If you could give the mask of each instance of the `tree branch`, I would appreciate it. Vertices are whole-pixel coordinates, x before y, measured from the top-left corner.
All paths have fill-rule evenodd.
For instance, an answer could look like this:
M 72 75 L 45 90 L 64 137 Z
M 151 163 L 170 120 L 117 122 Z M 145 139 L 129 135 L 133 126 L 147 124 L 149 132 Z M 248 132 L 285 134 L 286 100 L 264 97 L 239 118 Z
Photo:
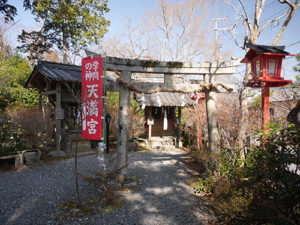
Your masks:
M 269 25 L 277 21 L 278 21 L 289 13 L 290 9 L 288 10 L 284 13 L 276 18 L 272 20 L 271 20 L 264 24 L 259 32 L 258 36 L 260 36 L 261 32 L 263 32 L 264 29 Z
M 299 2 L 299 0 L 296 0 L 294 4 L 293 4 L 288 0 L 279 0 L 281 4 L 285 4 L 289 5 L 290 9 L 290 12 L 288 16 L 283 24 L 276 37 L 272 44 L 273 46 L 277 44 L 282 35 L 286 28 L 293 16 L 298 6 Z
M 239 16 L 244 18 L 244 21 L 246 19 L 245 15 L 240 13 L 237 9 L 237 8 L 233 6 L 230 2 L 224 0 L 224 3 L 233 9 L 238 16 L 239 14 Z
M 254 23 L 255 29 L 257 29 L 258 31 L 259 23 L 260 19 L 263 8 L 264 8 L 265 0 L 261 0 L 261 5 L 259 7 L 259 2 L 260 0 L 256 0 L 256 4 L 255 13 Z
M 278 1 L 282 4 L 287 4 L 292 8 L 294 5 L 288 0 L 280 0 Z M 297 1 L 296 0 L 296 2 L 297 2 Z M 295 4 L 296 4 L 296 3 L 295 2 Z
M 259 8 L 257 16 L 258 16 L 258 22 L 260 19 L 260 17 L 261 15 L 265 4 L 265 0 L 262 0 L 261 3 L 260 7 Z
M 243 9 L 245 16 L 245 20 L 249 29 L 249 30 L 253 30 L 251 23 L 251 21 L 248 15 L 244 5 L 242 1 L 240 0 L 239 1 Z

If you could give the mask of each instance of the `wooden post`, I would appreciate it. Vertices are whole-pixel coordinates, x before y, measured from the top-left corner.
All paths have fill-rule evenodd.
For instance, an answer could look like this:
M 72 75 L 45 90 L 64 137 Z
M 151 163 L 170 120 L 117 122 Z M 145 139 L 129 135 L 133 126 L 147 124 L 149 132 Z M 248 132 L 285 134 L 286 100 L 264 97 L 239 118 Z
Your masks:
M 266 131 L 268 131 L 267 123 L 269 123 L 269 88 L 268 84 L 264 84 L 264 86 L 262 86 L 261 103 L 262 101 L 262 128 Z
M 117 147 L 118 163 L 118 168 L 121 168 L 127 165 L 128 149 L 128 143 L 129 129 L 130 103 L 130 91 L 127 89 L 121 86 L 120 88 L 119 97 L 119 104 L 118 125 Z M 130 82 L 131 78 L 131 72 L 129 71 L 122 71 L 122 79 L 127 82 Z M 120 181 L 122 181 L 126 176 L 126 169 L 124 168 L 121 172 Z
M 149 124 L 148 122 L 148 137 L 149 141 L 151 138 L 152 128 L 152 124 Z
M 181 107 L 178 107 L 178 116 L 176 122 L 176 142 L 175 147 L 178 148 L 179 148 L 180 136 L 180 129 L 181 113 Z
M 218 128 L 217 117 L 216 95 L 215 91 L 211 90 L 207 90 L 205 94 L 206 104 L 207 117 L 208 129 L 209 149 L 211 153 L 217 153 L 218 151 L 218 147 L 220 143 L 220 137 Z M 214 82 L 215 78 L 215 75 L 209 74 L 208 74 L 204 76 L 205 83 L 209 83 Z
M 62 125 L 61 121 L 62 117 L 61 112 L 62 112 L 61 105 L 61 84 L 58 82 L 56 82 L 56 103 L 55 108 L 56 130 L 56 151 L 61 151 L 61 140 L 62 136 L 61 123 Z
M 104 173 L 106 169 L 105 164 L 104 153 L 105 149 L 104 151 L 105 146 L 104 142 L 100 142 L 99 140 L 97 147 L 98 152 L 98 156 L 99 170 L 98 170 L 100 174 L 103 174 Z
M 148 139 L 150 142 L 152 135 L 152 127 L 154 120 L 152 116 L 152 107 L 148 107 L 149 115 L 148 119 L 147 117 L 148 132 Z
M 109 128 L 111 119 L 111 116 L 108 114 L 106 114 L 105 118 L 106 134 L 106 149 L 105 153 L 108 154 L 109 154 L 110 141 L 109 138 L 110 132 Z
M 46 125 L 46 129 L 47 137 L 51 139 L 53 128 L 52 129 L 50 119 L 51 115 L 51 106 L 50 99 L 48 94 L 46 94 L 46 116 L 45 114 L 47 121 L 48 121 Z M 47 80 L 46 83 L 46 91 L 50 91 L 51 89 L 51 84 L 49 80 Z
M 39 111 L 43 113 L 43 114 L 44 119 L 46 115 L 45 114 L 45 110 L 42 97 L 43 96 L 42 91 L 39 90 L 38 100 L 39 110 Z

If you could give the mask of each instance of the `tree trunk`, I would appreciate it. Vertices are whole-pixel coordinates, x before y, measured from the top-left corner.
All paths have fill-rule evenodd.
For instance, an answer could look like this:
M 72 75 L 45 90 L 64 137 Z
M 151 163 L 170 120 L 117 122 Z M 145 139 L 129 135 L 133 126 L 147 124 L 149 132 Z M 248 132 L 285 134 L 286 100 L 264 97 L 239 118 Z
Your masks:
M 64 64 L 68 63 L 67 54 L 67 40 L 66 27 L 65 29 L 66 25 L 65 20 L 64 18 L 64 24 L 62 29 L 63 41 L 63 63 L 66 63 Z
M 63 63 L 67 64 L 68 63 L 67 54 L 67 49 L 64 41 L 63 48 Z
M 247 97 L 248 93 L 248 89 L 246 85 L 251 78 L 251 65 L 247 62 L 246 67 L 245 76 L 244 76 L 241 90 L 239 98 L 240 104 L 240 119 L 238 129 L 237 142 L 237 146 L 240 152 L 240 156 L 243 160 L 245 158 L 245 154 L 244 147 L 245 149 L 244 143 L 244 139 L 246 136 L 247 127 L 248 109 Z M 258 28 L 259 18 L 254 27 L 255 29 L 250 30 L 250 44 L 257 44 L 258 34 L 257 26 Z M 246 49 L 247 53 L 248 49 Z
M 237 141 L 237 146 L 240 151 L 240 155 L 243 160 L 245 158 L 244 147 L 244 137 L 246 137 L 247 126 L 248 110 L 248 106 L 247 99 L 248 89 L 246 85 L 250 77 L 251 68 L 250 64 L 247 64 L 246 67 L 245 77 L 244 78 L 241 91 L 239 96 L 240 110 L 240 118 L 238 130 Z

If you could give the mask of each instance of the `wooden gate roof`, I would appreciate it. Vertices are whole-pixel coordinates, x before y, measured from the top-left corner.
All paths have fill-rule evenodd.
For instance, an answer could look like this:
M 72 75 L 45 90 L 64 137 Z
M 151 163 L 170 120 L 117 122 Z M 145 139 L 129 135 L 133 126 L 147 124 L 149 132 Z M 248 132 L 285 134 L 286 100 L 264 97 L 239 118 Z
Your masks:
M 159 93 L 147 94 L 141 94 L 135 93 L 135 98 L 138 104 L 141 106 L 144 104 L 146 106 L 154 106 L 158 107 L 165 106 L 181 106 L 179 107 L 190 106 L 198 103 L 194 99 L 193 101 L 190 94 L 186 94 L 175 92 L 157 92 Z
M 72 82 L 81 83 L 81 66 L 74 65 L 68 64 L 58 63 L 46 61 L 38 61 L 37 66 L 36 64 L 31 74 L 27 80 L 25 84 L 25 88 L 36 88 L 42 90 L 46 85 L 46 81 L 47 79 L 52 81 L 63 82 Z M 116 81 L 112 78 L 106 76 L 107 81 L 113 82 Z

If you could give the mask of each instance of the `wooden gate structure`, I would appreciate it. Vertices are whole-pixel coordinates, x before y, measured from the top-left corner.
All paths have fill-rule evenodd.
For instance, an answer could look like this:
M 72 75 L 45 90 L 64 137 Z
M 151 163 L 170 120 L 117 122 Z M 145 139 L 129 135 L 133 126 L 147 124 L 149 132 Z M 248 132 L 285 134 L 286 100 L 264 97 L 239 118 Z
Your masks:
M 108 82 L 107 91 L 119 91 L 119 105 L 117 145 L 118 163 L 119 169 L 127 164 L 128 149 L 127 144 L 129 133 L 129 124 L 130 92 L 134 92 L 148 94 L 162 92 L 177 92 L 187 94 L 191 94 L 191 97 L 200 92 L 205 92 L 208 126 L 209 148 L 211 152 L 217 152 L 218 146 L 220 139 L 217 124 L 216 92 L 224 92 L 233 90 L 232 86 L 226 85 L 215 80 L 218 75 L 231 75 L 235 72 L 235 68 L 240 64 L 240 58 L 225 62 L 207 62 L 203 63 L 183 62 L 170 62 L 146 60 L 139 60 L 125 59 L 113 57 L 106 57 L 106 70 L 115 73 L 120 77 L 114 82 Z M 81 82 L 81 67 L 65 64 L 60 64 L 42 61 L 34 69 L 27 81 L 24 87 L 31 88 L 38 88 L 41 94 L 48 96 L 53 95 L 55 101 L 56 139 L 56 150 L 61 152 L 61 144 L 60 144 L 62 129 L 62 121 L 64 118 L 64 113 L 61 106 L 61 102 L 68 97 L 70 102 L 76 102 L 69 93 L 67 94 L 62 87 L 69 82 Z M 164 83 L 157 84 L 146 82 L 135 82 L 130 78 L 133 73 L 164 74 Z M 203 76 L 203 80 L 198 84 L 178 84 L 173 81 L 173 75 L 199 75 Z M 56 73 L 55 77 L 52 73 Z

